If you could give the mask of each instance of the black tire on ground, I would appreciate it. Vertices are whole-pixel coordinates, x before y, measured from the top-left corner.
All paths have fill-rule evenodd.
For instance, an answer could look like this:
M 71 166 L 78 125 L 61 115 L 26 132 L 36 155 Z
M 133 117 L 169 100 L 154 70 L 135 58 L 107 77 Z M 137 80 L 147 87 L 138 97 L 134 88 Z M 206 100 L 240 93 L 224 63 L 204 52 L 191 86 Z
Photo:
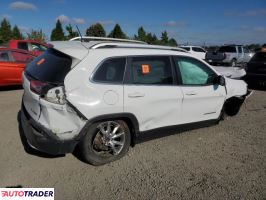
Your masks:
M 125 133 L 124 136 L 124 145 L 121 150 L 117 155 L 113 155 L 110 153 L 106 153 L 102 154 L 96 151 L 95 150 L 93 144 L 97 134 L 99 134 L 100 129 L 98 127 L 101 123 L 105 123 L 104 121 L 98 122 L 93 124 L 89 127 L 87 132 L 82 141 L 80 142 L 79 147 L 82 158 L 84 162 L 97 166 L 112 162 L 121 158 L 128 152 L 131 142 L 131 136 L 130 131 L 127 125 L 124 121 L 120 120 L 113 120 L 112 122 L 119 124 L 119 125 L 121 129 Z M 110 121 L 109 119 L 106 123 Z

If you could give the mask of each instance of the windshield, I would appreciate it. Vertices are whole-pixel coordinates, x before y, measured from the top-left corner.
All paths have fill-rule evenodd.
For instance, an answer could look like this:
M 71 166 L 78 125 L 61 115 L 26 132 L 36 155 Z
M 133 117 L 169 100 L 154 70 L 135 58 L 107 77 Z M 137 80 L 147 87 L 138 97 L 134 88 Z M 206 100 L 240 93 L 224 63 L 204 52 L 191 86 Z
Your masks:
M 251 62 L 266 62 L 266 52 L 259 52 L 257 53 L 252 57 Z
M 62 84 L 67 73 L 70 71 L 71 67 L 72 61 L 71 57 L 58 51 L 54 49 L 48 49 L 48 50 L 27 65 L 26 71 L 26 75 L 27 74 L 35 79 L 45 82 L 60 84 Z

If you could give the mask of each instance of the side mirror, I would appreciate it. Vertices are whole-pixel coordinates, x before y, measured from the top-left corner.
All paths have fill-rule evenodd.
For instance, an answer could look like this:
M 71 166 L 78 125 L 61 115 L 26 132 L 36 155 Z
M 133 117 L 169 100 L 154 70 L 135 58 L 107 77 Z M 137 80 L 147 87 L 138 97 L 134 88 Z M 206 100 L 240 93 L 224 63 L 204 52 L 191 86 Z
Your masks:
M 225 78 L 223 76 L 219 75 L 220 76 L 216 76 L 213 81 L 214 84 L 219 84 L 217 85 L 225 86 L 226 85 Z

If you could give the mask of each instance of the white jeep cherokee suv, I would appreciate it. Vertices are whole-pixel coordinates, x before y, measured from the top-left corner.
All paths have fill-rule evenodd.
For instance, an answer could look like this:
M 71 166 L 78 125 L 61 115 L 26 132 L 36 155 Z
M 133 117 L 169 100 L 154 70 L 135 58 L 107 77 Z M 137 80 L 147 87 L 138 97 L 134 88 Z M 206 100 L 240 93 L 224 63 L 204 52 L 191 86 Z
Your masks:
M 74 41 L 54 42 L 53 46 L 29 64 L 23 75 L 23 81 L 24 93 L 22 102 L 21 117 L 22 130 L 30 146 L 43 152 L 55 155 L 73 152 L 74 148 L 79 147 L 84 161 L 94 165 L 101 165 L 118 159 L 125 155 L 131 146 L 142 139 L 147 135 L 156 137 L 156 133 L 165 133 L 176 132 L 217 123 L 222 118 L 223 114 L 234 115 L 238 112 L 248 92 L 246 83 L 240 80 L 233 80 L 222 76 L 205 62 L 194 57 L 178 48 L 129 43 L 123 42 L 93 41 L 85 43 Z

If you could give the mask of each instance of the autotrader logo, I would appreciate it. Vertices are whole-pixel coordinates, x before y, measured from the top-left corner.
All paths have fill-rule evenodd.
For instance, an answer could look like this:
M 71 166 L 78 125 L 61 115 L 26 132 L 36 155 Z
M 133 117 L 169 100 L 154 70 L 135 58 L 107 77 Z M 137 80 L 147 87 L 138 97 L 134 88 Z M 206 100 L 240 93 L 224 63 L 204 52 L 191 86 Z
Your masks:
M 54 200 L 54 188 L 0 188 L 0 200 Z

